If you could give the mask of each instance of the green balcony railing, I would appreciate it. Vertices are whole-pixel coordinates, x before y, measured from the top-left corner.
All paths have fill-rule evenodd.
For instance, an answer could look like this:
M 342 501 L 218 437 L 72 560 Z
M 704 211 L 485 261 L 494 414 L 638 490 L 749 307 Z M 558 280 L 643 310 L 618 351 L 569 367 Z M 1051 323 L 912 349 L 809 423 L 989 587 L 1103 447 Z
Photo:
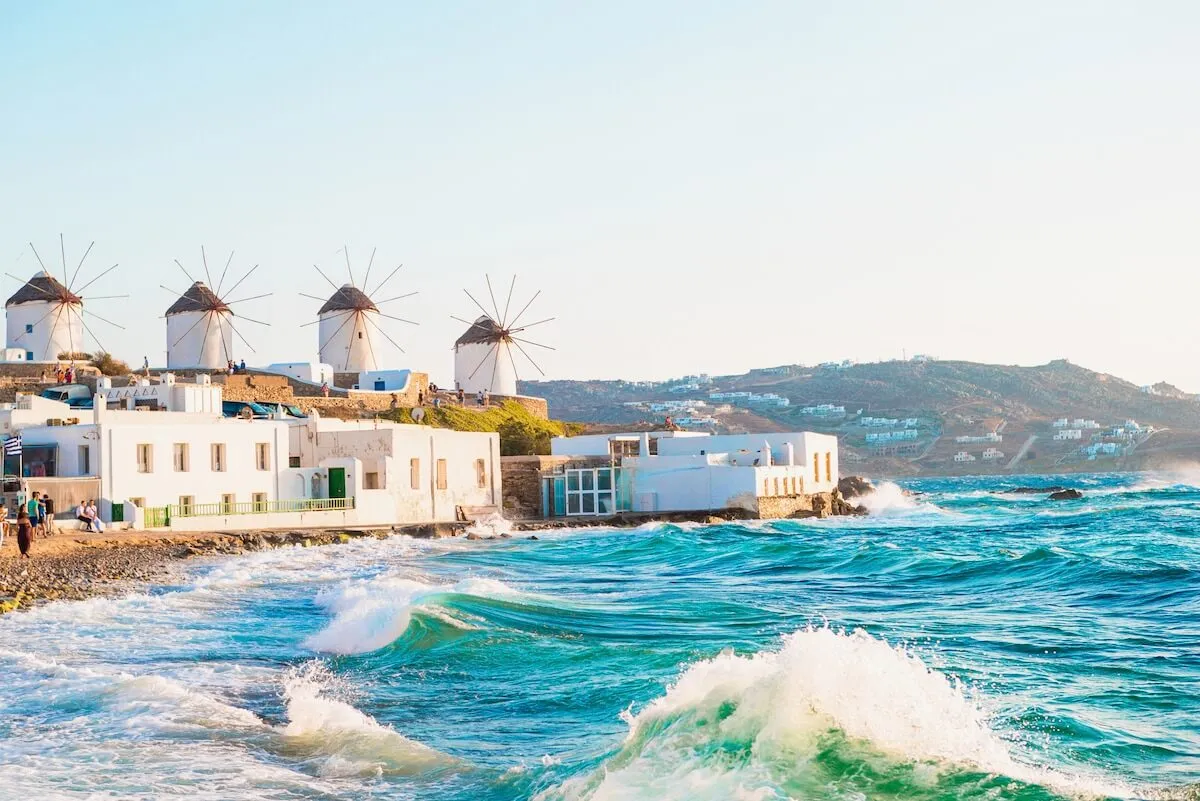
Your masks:
M 147 507 L 144 511 L 144 523 L 147 528 L 169 527 L 173 518 L 248 515 L 284 512 L 337 511 L 355 509 L 354 497 L 342 498 L 291 499 L 267 501 L 253 501 L 230 503 L 221 502 L 185 505 L 169 505 L 161 507 Z

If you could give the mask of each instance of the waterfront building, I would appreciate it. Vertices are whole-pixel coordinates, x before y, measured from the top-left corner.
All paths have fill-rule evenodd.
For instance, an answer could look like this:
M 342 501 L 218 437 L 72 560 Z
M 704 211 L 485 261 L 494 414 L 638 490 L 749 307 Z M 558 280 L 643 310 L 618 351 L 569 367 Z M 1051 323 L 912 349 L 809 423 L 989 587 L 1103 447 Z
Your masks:
M 554 438 L 551 443 L 552 455 L 578 461 L 593 460 L 589 466 L 568 468 L 544 477 L 543 510 L 547 516 L 605 515 L 623 512 L 709 511 L 730 508 L 746 509 L 764 517 L 779 517 L 811 509 L 814 494 L 833 492 L 839 479 L 837 437 L 809 432 L 732 435 L 710 435 L 699 432 L 659 431 Z
M 17 403 L 0 406 L 0 425 L 7 435 L 22 435 L 21 457 L 7 456 L 5 472 L 27 475 L 30 488 L 50 493 L 59 511 L 66 511 L 85 498 L 98 498 L 102 519 L 122 525 L 215 531 L 281 527 L 378 526 L 458 520 L 498 508 L 502 494 L 498 434 L 461 432 L 375 420 L 340 421 L 312 415 L 304 419 L 275 414 L 270 420 L 223 418 L 220 389 L 201 376 L 196 384 L 181 384 L 171 380 L 116 389 L 101 385 L 89 410 L 41 397 L 20 395 Z

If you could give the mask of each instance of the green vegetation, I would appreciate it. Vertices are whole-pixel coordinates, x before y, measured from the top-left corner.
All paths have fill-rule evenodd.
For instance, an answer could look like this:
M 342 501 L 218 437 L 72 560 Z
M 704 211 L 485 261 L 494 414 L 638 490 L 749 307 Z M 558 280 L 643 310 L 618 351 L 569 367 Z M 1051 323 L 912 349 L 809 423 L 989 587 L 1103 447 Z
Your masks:
M 117 359 L 107 352 L 100 351 L 88 357 L 92 366 L 100 370 L 101 374 L 107 376 L 122 376 L 130 374 L 130 366 L 125 362 Z
M 457 406 L 423 407 L 425 414 L 421 424 L 461 431 L 496 432 L 500 435 L 501 454 L 506 456 L 521 455 L 544 455 L 550 453 L 550 441 L 552 437 L 577 434 L 582 430 L 582 425 L 541 419 L 532 414 L 517 402 L 506 401 L 501 405 L 478 411 Z M 381 413 L 379 417 L 403 423 L 414 423 L 409 409 L 398 409 Z

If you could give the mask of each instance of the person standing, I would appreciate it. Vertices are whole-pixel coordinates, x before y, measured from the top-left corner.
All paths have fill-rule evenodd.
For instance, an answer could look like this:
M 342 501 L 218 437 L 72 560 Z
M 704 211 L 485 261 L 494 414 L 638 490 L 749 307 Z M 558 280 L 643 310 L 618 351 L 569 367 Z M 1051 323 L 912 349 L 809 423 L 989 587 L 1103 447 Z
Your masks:
M 150 368 L 147 356 L 144 356 L 142 369 L 146 377 L 149 377 L 150 372 Z
M 25 512 L 32 530 L 36 530 L 39 524 L 38 518 L 40 505 L 39 502 L 39 495 L 38 491 L 33 491 L 29 499 L 25 505 Z
M 490 406 L 490 401 L 491 397 L 490 394 L 490 390 L 484 390 L 482 396 L 482 403 L 485 407 Z
M 50 511 L 52 507 L 48 494 L 44 493 L 39 496 L 38 506 L 39 514 L 39 523 L 41 527 L 40 536 L 44 537 L 48 537 L 51 532 Z
M 323 382 L 321 386 L 321 392 L 324 397 L 328 398 L 330 394 L 330 390 L 328 382 Z
M 18 546 L 21 556 L 27 559 L 30 557 L 29 553 L 32 541 L 33 529 L 30 519 L 26 510 L 23 507 L 18 514 L 17 523 L 17 538 Z

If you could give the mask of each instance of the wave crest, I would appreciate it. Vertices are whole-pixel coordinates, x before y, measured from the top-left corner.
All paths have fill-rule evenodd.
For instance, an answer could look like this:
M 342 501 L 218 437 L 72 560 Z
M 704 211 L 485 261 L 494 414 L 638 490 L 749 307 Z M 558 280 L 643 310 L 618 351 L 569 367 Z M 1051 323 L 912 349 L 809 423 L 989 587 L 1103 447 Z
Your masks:
M 808 628 L 787 636 L 779 650 L 744 656 L 728 651 L 689 666 L 667 692 L 636 713 L 623 714 L 630 730 L 620 750 L 593 774 L 569 781 L 542 796 L 587 799 L 638 797 L 667 799 L 808 797 L 839 782 L 847 797 L 876 793 L 896 784 L 927 787 L 946 774 L 996 774 L 1066 792 L 1120 797 L 1133 794 L 1127 787 L 1023 764 L 1014 759 L 1007 744 L 989 728 L 986 715 L 955 680 L 928 667 L 917 655 L 861 632 L 847 634 L 827 628 Z M 847 782 L 839 769 L 848 759 L 874 766 Z

